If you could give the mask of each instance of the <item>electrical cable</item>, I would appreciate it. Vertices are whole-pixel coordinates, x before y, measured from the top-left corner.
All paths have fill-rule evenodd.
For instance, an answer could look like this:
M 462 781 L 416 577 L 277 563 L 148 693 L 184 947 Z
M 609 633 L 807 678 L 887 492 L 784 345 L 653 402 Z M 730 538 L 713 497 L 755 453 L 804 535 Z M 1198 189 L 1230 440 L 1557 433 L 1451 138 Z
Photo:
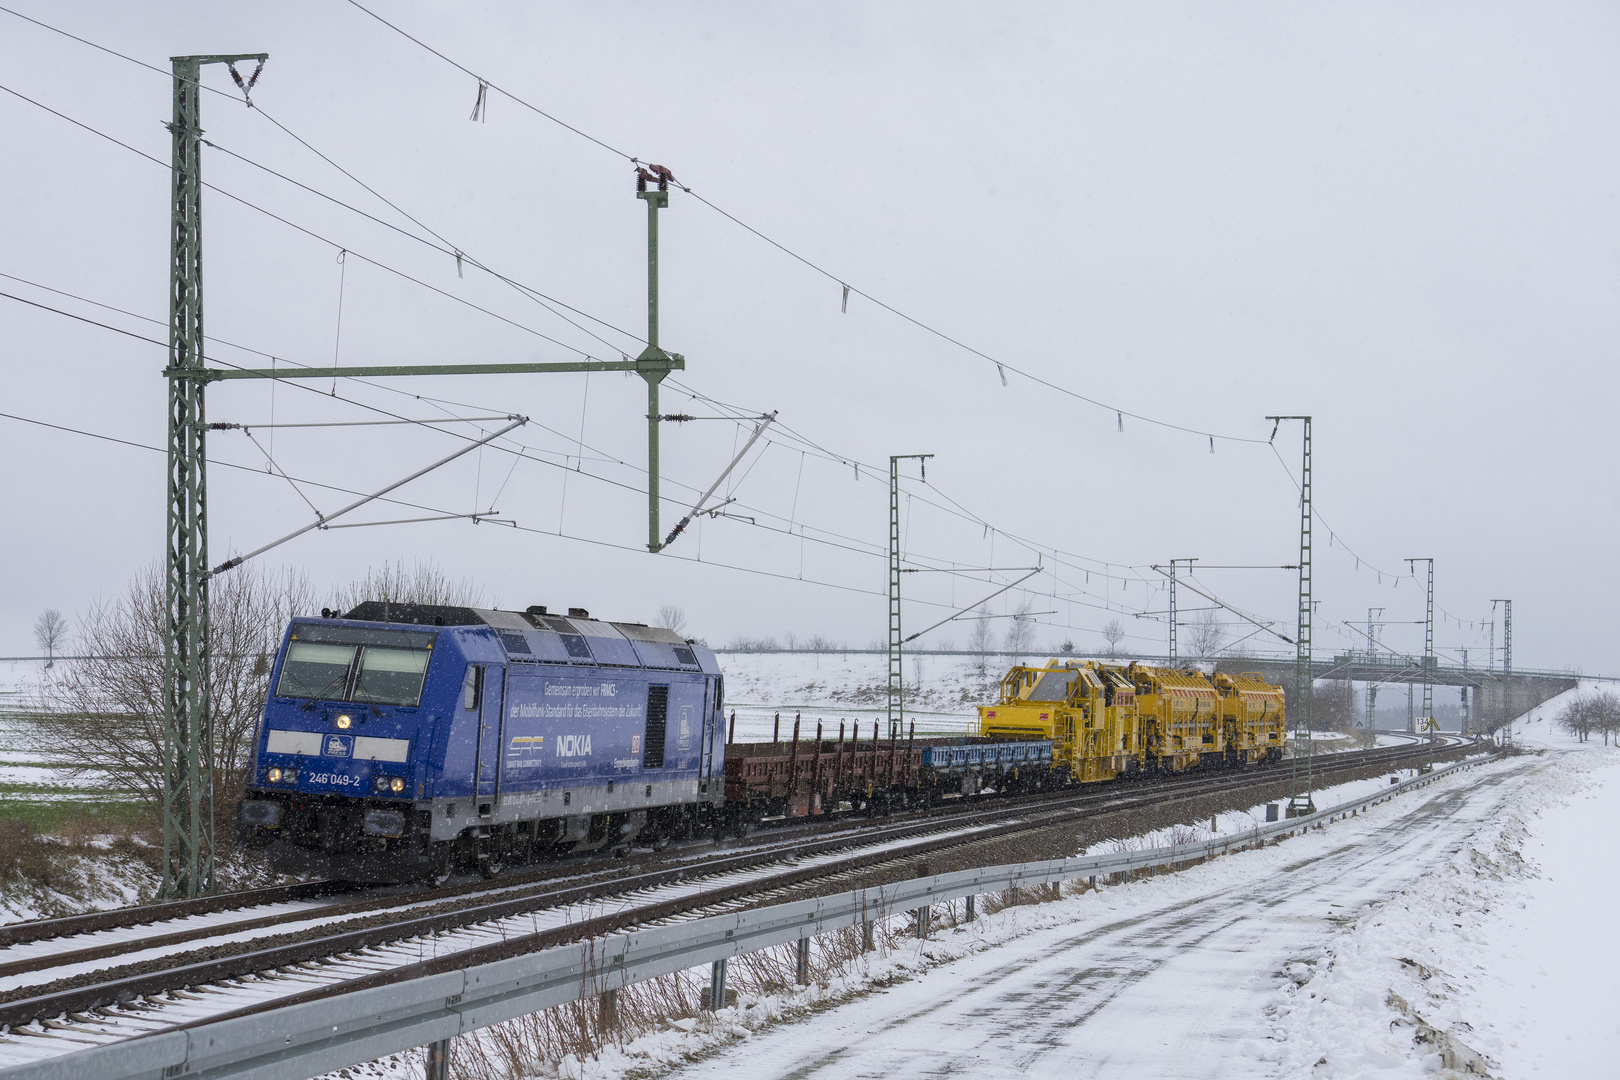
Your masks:
M 493 270 L 454 246 L 450 241 L 352 173 L 255 103 L 247 101 L 248 107 L 334 169 L 445 246 L 435 249 L 456 259 L 459 266 L 463 261 L 493 276 L 526 295 L 574 326 L 610 348 L 617 347 L 547 306 L 556 305 L 644 344 L 644 339 L 609 322 Z M 404 235 L 426 244 L 422 238 L 329 195 L 205 139 L 205 144 Z M 172 80 L 173 73 L 9 8 L 0 6 L 1 11 Z M 188 79 L 200 89 L 236 101 L 234 94 Z
M 369 264 L 455 302 L 475 310 L 589 360 L 600 360 L 592 354 L 503 315 L 497 313 L 440 288 L 388 264 L 372 258 L 271 211 L 208 181 L 200 181 L 202 186 L 311 238 L 331 246 L 336 251 L 345 252 Z M 171 165 L 112 136 L 44 104 L 7 86 L 0 85 L 0 89 L 40 109 L 127 150 L 167 171 L 172 171 Z

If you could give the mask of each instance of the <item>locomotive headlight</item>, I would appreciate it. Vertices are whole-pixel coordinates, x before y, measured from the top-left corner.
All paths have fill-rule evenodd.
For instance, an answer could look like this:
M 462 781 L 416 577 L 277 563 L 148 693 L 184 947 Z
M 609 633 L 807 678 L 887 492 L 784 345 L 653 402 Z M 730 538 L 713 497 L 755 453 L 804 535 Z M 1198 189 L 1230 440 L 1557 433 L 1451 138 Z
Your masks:
M 405 784 L 403 778 L 395 777 L 390 782 L 389 787 L 392 792 L 398 793 L 403 791 Z
M 282 775 L 282 770 L 279 768 L 270 768 L 267 772 L 266 776 L 268 782 L 273 783 L 280 782 Z
M 346 714 L 341 714 L 335 718 L 335 724 L 337 728 L 346 730 L 352 726 L 352 718 Z

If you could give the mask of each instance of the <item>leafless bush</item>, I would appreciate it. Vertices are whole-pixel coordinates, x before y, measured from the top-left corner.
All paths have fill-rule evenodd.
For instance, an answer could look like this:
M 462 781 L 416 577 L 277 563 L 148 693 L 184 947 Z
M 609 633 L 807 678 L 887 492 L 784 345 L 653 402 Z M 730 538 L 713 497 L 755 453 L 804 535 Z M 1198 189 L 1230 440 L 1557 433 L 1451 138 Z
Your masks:
M 1165 830 L 1163 843 L 1167 845 L 1178 845 L 1194 843 L 1204 839 L 1204 832 L 1196 826 L 1185 824 L 1175 824 Z
M 1220 622 L 1217 609 L 1207 608 L 1200 611 L 1189 627 L 1188 644 L 1192 657 L 1201 662 L 1207 662 L 1217 655 L 1227 635 L 1224 627 Z
M 658 625 L 667 628 L 684 637 L 686 636 L 687 616 L 682 607 L 675 605 L 663 605 L 658 609 L 657 620 Z
M 1020 662 L 1023 655 L 1031 650 L 1034 644 L 1035 624 L 1030 615 L 1033 605 L 1032 599 L 1025 599 L 1014 612 L 1006 636 L 1006 650 L 1013 655 L 1014 664 Z
M 345 612 L 366 601 L 447 606 L 484 606 L 485 592 L 467 579 L 453 579 L 432 561 L 416 562 L 408 572 L 400 561 L 369 568 L 362 579 L 337 589 L 329 605 L 335 610 Z
M 1120 645 L 1126 637 L 1126 631 L 1122 619 L 1118 616 L 1114 616 L 1104 623 L 1101 632 L 1105 642 L 1107 655 L 1111 658 L 1118 655 Z
M 51 850 L 51 841 L 37 832 L 30 824 L 18 819 L 0 820 L 0 885 L 23 883 L 49 888 L 59 865 Z
M 1311 715 L 1313 729 L 1352 732 L 1356 730 L 1358 721 L 1364 720 L 1364 714 L 1356 707 L 1356 694 L 1353 683 L 1349 680 L 1332 679 L 1323 681 L 1313 689 Z
M 975 614 L 968 642 L 968 649 L 973 655 L 973 672 L 980 681 L 986 679 L 990 657 L 995 648 L 994 635 L 987 610 L 981 606 Z
M 139 574 L 122 596 L 98 602 L 80 621 L 73 645 L 78 659 L 61 662 L 40 687 L 38 720 L 54 751 L 91 776 L 105 776 L 110 784 L 133 788 L 154 807 L 161 804 L 165 720 L 163 630 L 166 620 L 165 575 L 155 563 Z M 314 595 L 304 574 L 247 567 L 214 578 L 209 589 L 211 663 L 209 689 L 213 727 L 214 805 L 216 816 L 231 814 L 243 788 L 257 722 L 264 704 L 271 662 L 285 626 L 293 615 L 311 613 Z
M 629 1042 L 672 1021 L 698 1016 L 709 986 L 700 972 L 684 971 L 633 984 L 618 991 L 614 1009 L 606 1009 L 600 996 L 529 1014 L 452 1041 L 451 1069 L 454 1080 L 500 1080 L 535 1075 L 537 1062 L 559 1061 L 570 1054 L 578 1060 L 598 1054 L 604 1046 Z M 781 945 L 734 957 L 728 964 L 727 988 L 741 996 L 757 997 L 790 991 L 797 981 L 796 945 Z M 812 982 L 826 983 L 860 963 L 864 955 L 862 931 L 857 927 L 848 927 L 812 938 L 808 976 Z M 884 919 L 873 926 L 874 947 L 880 951 L 891 951 L 905 935 Z
M 781 651 L 781 646 L 777 638 L 773 636 L 752 637 L 745 635 L 737 635 L 728 647 L 728 651 L 747 653 L 772 653 Z

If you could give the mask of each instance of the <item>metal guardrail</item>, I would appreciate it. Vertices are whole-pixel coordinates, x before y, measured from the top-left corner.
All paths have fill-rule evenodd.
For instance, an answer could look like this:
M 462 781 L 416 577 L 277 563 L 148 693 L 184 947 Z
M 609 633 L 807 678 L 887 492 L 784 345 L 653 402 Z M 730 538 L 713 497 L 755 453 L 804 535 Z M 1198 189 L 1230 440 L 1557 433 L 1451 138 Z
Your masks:
M 513 958 L 72 1052 L 50 1059 L 0 1068 L 0 1080 L 298 1080 L 434 1043 L 521 1016 L 653 978 L 968 896 L 1203 860 L 1325 824 L 1481 763 L 1476 759 L 1455 764 L 1319 812 L 1204 841 L 1093 856 L 974 869 L 590 939 Z

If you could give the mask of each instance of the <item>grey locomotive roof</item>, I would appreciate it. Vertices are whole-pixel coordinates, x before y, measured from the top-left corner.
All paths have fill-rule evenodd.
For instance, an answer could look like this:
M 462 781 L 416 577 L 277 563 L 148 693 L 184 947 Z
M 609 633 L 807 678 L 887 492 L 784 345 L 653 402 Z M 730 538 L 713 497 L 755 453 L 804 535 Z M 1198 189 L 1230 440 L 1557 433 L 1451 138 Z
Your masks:
M 411 604 L 366 601 L 342 616 L 346 620 L 443 627 L 487 626 L 496 632 L 510 660 L 521 662 L 591 664 L 659 668 L 720 673 L 712 651 L 683 638 L 673 630 L 636 623 L 618 623 L 592 619 L 585 615 L 553 615 L 541 606 L 522 612 L 455 606 Z

